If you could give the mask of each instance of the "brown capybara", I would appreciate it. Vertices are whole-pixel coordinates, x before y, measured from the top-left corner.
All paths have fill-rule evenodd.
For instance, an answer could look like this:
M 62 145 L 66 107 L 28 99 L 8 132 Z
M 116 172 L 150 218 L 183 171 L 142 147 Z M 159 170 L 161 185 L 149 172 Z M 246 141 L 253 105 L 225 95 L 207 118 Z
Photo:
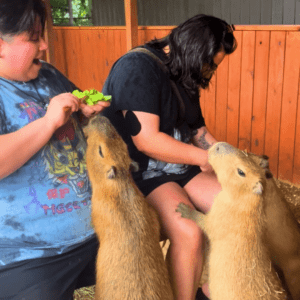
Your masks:
M 300 232 L 299 225 L 291 208 L 291 204 L 287 201 L 277 185 L 269 169 L 268 159 L 265 155 L 260 157 L 249 153 L 248 156 L 261 166 L 265 171 L 267 182 L 264 194 L 265 202 L 265 206 L 264 210 L 266 218 L 266 230 L 264 238 L 273 262 L 277 269 L 278 273 L 284 277 L 280 276 L 289 292 L 294 300 L 300 300 Z
M 84 131 L 87 138 L 87 151 L 86 156 L 88 172 L 92 187 L 92 220 L 100 245 L 98 252 L 96 267 L 96 276 L 95 299 L 108 300 L 171 300 L 173 297 L 167 269 L 159 243 L 160 231 L 158 217 L 155 211 L 146 201 L 144 197 L 135 184 L 131 175 L 131 170 L 136 168 L 137 164 L 130 159 L 126 145 L 108 119 L 102 116 L 97 116 L 91 119 Z
M 208 236 L 210 243 L 210 251 L 208 259 L 209 279 L 209 287 L 212 300 L 264 300 L 287 299 L 287 295 L 271 263 L 269 252 L 264 241 L 266 224 L 265 199 L 267 180 L 264 170 L 243 152 L 226 143 L 216 143 L 209 151 L 209 162 L 212 166 L 222 187 L 222 191 L 217 195 L 210 211 L 205 215 L 181 203 L 177 209 L 185 217 L 195 220 Z

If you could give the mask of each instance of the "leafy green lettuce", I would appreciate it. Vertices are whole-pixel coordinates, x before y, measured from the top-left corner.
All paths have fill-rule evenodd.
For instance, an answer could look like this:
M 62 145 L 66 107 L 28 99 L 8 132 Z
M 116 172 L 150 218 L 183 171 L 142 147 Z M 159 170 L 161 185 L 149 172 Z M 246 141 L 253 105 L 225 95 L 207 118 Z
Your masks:
M 100 101 L 111 101 L 112 96 L 108 95 L 102 95 L 104 94 L 94 89 L 90 90 L 86 90 L 82 92 L 81 92 L 78 90 L 74 90 L 72 93 L 72 94 L 80 99 L 81 98 L 88 96 L 84 101 L 85 101 L 87 105 L 92 105 L 96 104 Z

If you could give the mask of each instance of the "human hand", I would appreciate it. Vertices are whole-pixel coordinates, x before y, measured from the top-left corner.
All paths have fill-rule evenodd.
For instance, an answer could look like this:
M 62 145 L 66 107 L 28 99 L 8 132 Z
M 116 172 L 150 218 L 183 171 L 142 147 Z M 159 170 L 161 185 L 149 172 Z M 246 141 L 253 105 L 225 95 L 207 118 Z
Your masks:
M 100 101 L 93 105 L 88 105 L 81 101 L 80 105 L 80 109 L 85 117 L 89 118 L 98 114 L 104 110 L 106 108 L 110 106 L 110 102 L 108 101 Z
M 199 165 L 203 173 L 204 172 L 213 172 L 213 169 L 211 165 L 209 164 L 208 159 L 208 151 L 204 151 L 206 152 L 202 154 L 200 165 Z
M 44 117 L 51 126 L 53 126 L 54 130 L 55 130 L 64 125 L 68 120 L 70 116 L 73 112 L 78 111 L 80 103 L 79 102 L 78 98 L 70 93 L 63 93 L 56 96 L 51 99 L 47 109 L 47 111 Z

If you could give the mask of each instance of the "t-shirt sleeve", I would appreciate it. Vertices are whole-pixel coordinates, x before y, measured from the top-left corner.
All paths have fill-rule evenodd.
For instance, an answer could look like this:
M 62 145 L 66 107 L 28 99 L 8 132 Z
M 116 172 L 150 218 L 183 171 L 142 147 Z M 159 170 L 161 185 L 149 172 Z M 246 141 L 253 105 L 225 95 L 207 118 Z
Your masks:
M 112 94 L 112 103 L 114 106 L 114 111 L 125 110 L 148 112 L 159 115 L 160 113 L 160 100 L 163 77 L 163 72 L 154 60 L 143 53 L 131 53 L 126 55 L 116 62 L 108 79 L 103 89 L 103 94 Z

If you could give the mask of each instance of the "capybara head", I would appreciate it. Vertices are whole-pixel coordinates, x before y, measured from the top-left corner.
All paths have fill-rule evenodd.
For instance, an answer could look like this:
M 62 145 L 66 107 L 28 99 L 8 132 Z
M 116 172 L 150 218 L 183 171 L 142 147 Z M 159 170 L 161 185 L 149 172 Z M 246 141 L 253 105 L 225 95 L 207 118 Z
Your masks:
M 223 141 L 212 146 L 209 151 L 209 162 L 213 168 L 223 189 L 228 189 L 232 192 L 237 193 L 249 193 L 258 195 L 262 195 L 266 181 L 265 172 L 260 165 L 251 158 L 247 153 L 236 148 Z
M 138 171 L 138 164 L 130 159 L 127 146 L 114 127 L 106 117 L 98 115 L 90 119 L 89 123 L 84 129 L 84 133 L 87 138 L 87 165 L 90 178 L 91 177 L 100 179 L 101 178 L 114 179 L 124 175 L 127 176 L 129 171 Z

